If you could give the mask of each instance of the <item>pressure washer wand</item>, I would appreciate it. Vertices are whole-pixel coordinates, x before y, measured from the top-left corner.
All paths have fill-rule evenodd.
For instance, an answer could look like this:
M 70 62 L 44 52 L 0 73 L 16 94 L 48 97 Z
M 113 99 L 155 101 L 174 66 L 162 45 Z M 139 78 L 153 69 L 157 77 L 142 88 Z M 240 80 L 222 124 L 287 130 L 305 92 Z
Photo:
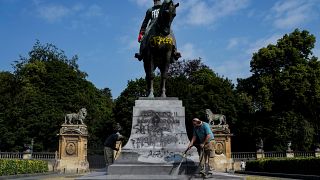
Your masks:
M 184 152 L 182 156 L 181 161 L 175 170 L 173 174 L 173 175 L 177 176 L 179 174 L 179 170 L 181 166 L 183 161 L 186 157 L 187 151 L 191 148 L 187 148 Z
M 184 157 L 185 157 L 190 148 L 188 148 L 184 151 L 183 156 Z

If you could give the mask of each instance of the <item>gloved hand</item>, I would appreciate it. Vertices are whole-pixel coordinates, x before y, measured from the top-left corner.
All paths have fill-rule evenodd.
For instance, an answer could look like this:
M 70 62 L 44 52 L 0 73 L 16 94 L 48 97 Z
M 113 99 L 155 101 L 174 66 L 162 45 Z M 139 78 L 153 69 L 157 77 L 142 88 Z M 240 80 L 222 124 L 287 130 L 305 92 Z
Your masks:
M 204 148 L 204 144 L 202 142 L 200 145 L 201 150 L 202 149 Z
M 190 150 L 192 146 L 192 145 L 189 144 L 186 150 L 184 151 L 186 152 Z
M 138 36 L 138 42 L 141 42 L 142 38 L 144 34 L 144 31 L 140 31 L 139 35 Z

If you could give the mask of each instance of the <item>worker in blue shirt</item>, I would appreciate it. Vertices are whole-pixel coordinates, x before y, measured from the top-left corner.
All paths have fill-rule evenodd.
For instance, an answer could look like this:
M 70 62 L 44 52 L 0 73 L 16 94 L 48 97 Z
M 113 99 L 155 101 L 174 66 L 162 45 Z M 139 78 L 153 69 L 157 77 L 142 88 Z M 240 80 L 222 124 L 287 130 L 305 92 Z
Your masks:
M 200 150 L 201 148 L 200 155 L 200 162 L 201 168 L 200 173 L 204 175 L 206 175 L 206 166 L 208 169 L 208 174 L 213 174 L 213 169 L 210 165 L 209 162 L 209 158 L 213 156 L 214 152 L 214 147 L 212 142 L 210 141 L 214 141 L 214 135 L 210 128 L 209 124 L 198 119 L 199 118 L 194 118 L 192 121 L 194 127 L 193 130 L 193 136 L 188 146 L 188 150 L 189 149 L 193 146 L 196 141 L 197 137 L 200 142 Z

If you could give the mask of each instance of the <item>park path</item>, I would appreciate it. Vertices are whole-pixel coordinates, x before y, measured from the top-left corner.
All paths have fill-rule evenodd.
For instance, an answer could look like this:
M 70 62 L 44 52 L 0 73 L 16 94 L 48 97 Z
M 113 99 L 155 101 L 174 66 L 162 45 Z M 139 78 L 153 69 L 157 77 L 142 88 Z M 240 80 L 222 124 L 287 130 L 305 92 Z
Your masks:
M 15 178 L 13 177 L 9 179 L 22 180 L 88 180 L 111 179 L 116 179 L 145 180 L 149 179 L 147 180 L 153 179 L 157 180 L 164 179 L 177 179 L 186 180 L 184 179 L 193 180 L 203 180 L 203 178 L 198 175 L 181 175 L 177 176 L 163 175 L 162 176 L 156 175 L 134 175 L 136 176 L 130 175 L 107 175 L 105 169 L 99 169 L 86 174 L 53 174 L 36 176 L 20 177 Z M 208 180 L 219 180 L 223 179 L 228 180 L 290 180 L 287 178 L 264 177 L 262 176 L 255 176 L 239 174 L 223 173 L 219 172 L 215 172 L 212 177 L 206 178 Z M 1 180 L 1 175 L 0 178 Z

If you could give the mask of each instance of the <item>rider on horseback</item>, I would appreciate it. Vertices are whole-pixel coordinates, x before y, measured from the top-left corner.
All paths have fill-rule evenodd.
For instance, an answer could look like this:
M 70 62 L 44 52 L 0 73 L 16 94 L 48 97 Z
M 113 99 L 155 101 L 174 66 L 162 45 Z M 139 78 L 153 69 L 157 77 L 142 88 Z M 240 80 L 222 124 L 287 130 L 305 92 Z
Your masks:
M 137 58 L 140 62 L 143 58 L 143 51 L 146 45 L 145 38 L 149 31 L 154 22 L 157 18 L 159 14 L 159 12 L 161 5 L 161 0 L 153 0 L 154 2 L 154 6 L 148 9 L 146 13 L 145 17 L 141 26 L 138 38 L 138 43 L 139 41 L 140 45 L 139 53 L 135 53 L 135 58 Z M 177 51 L 175 46 L 174 45 L 173 52 L 173 58 L 176 60 L 178 60 L 181 56 L 180 52 Z

